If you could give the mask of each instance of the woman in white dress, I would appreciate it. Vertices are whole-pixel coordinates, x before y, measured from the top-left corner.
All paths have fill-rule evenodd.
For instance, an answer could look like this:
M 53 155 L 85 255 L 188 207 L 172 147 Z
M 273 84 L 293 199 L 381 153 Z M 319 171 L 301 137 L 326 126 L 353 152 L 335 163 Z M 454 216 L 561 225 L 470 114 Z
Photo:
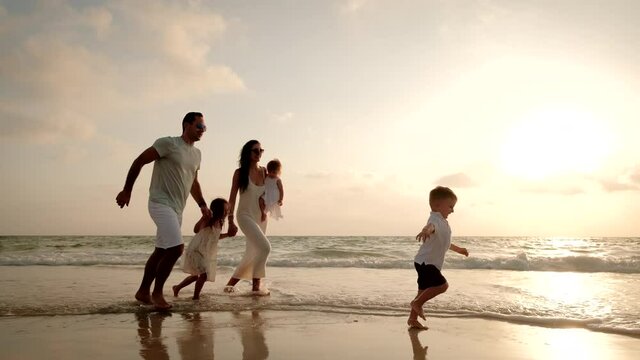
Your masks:
M 243 146 L 240 154 L 239 167 L 234 172 L 229 200 L 230 208 L 229 223 L 230 233 L 235 226 L 233 211 L 238 190 L 240 194 L 236 215 L 239 226 L 246 238 L 246 246 L 244 255 L 224 290 L 226 292 L 234 292 L 234 287 L 241 279 L 252 280 L 252 290 L 257 295 L 267 295 L 269 291 L 260 289 L 261 280 L 266 274 L 266 262 L 272 246 L 265 235 L 267 221 L 261 221 L 262 212 L 260 208 L 259 201 L 265 190 L 266 169 L 258 165 L 263 152 L 261 145 L 257 140 L 251 140 Z

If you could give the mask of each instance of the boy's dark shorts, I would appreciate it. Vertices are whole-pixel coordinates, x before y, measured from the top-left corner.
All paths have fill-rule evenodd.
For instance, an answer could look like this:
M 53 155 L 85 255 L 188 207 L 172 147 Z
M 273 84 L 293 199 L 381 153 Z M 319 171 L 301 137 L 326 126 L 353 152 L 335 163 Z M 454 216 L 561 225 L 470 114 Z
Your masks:
M 440 271 L 435 265 L 429 264 L 420 264 L 413 262 L 418 275 L 417 281 L 419 290 L 424 290 L 430 287 L 434 287 L 442 285 L 447 282 L 446 278 L 442 275 Z

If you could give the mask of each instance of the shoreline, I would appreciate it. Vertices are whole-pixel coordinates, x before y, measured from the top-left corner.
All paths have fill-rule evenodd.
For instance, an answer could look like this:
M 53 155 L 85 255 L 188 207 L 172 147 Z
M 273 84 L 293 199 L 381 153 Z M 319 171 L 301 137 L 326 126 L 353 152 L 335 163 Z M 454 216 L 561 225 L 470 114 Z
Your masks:
M 550 328 L 578 328 L 596 332 L 640 338 L 637 321 L 630 312 L 635 306 L 632 294 L 611 303 L 611 296 L 620 292 L 622 283 L 627 288 L 637 283 L 640 278 L 627 275 L 589 275 L 558 273 L 527 273 L 490 270 L 475 272 L 453 269 L 446 273 L 452 285 L 447 293 L 436 299 L 425 308 L 428 315 L 438 319 L 481 319 Z M 173 313 L 266 310 L 293 312 L 297 311 L 331 313 L 339 315 L 401 317 L 407 313 L 410 296 L 414 294 L 415 281 L 410 270 L 398 269 L 326 268 L 271 268 L 266 286 L 271 290 L 271 296 L 256 298 L 250 296 L 250 282 L 239 283 L 237 293 L 227 294 L 223 292 L 224 280 L 232 274 L 233 268 L 219 267 L 217 282 L 206 284 L 200 302 L 191 301 L 191 287 L 175 299 L 165 287 L 165 298 L 174 305 Z M 68 266 L 47 267 L 37 266 L 4 266 L 0 276 L 0 282 L 5 290 L 0 298 L 0 318 L 14 316 L 101 315 L 134 314 L 141 308 L 133 298 L 132 289 L 138 288 L 141 269 L 129 267 L 92 266 L 88 267 Z M 544 308 L 566 300 L 587 305 L 595 301 L 594 305 L 581 307 L 586 311 L 578 312 L 567 308 Z M 174 284 L 184 279 L 184 274 L 175 268 L 167 283 Z M 600 287 L 597 292 L 581 291 L 596 283 L 609 284 L 610 288 Z M 523 288 L 530 301 L 526 308 L 519 308 Z M 527 316 L 540 309 L 536 306 L 539 296 L 545 296 L 545 301 L 538 304 L 543 307 L 539 315 Z M 320 279 L 331 286 L 319 286 L 308 279 Z M 614 307 L 604 312 L 599 304 L 607 304 Z M 562 285 L 569 283 L 581 285 L 570 289 Z M 384 295 L 370 290 L 386 288 Z M 555 284 L 550 291 L 546 285 L 550 283 Z M 612 320 L 606 316 L 616 315 Z
M 78 358 L 106 359 L 122 358 L 165 359 L 300 359 L 393 359 L 397 358 L 478 359 L 564 359 L 569 358 L 594 359 L 613 358 L 622 360 L 639 358 L 640 354 L 640 342 L 634 337 L 598 332 L 577 328 L 550 328 L 483 319 L 439 317 L 428 318 L 429 331 L 407 330 L 405 317 L 295 311 L 261 310 L 206 312 L 161 313 L 142 310 L 136 313 L 14 317 L 1 317 L 0 343 L 7 359 Z

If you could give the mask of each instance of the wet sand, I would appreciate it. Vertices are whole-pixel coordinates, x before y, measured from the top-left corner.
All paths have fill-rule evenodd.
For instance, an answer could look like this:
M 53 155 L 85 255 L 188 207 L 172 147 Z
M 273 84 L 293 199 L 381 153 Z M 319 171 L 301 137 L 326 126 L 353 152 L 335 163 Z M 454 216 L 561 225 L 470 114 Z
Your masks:
M 294 311 L 260 310 L 237 312 L 211 312 L 159 313 L 142 309 L 135 313 L 21 317 L 0 317 L 0 346 L 3 359 L 202 359 L 551 359 L 640 359 L 640 339 L 627 336 L 601 333 L 580 329 L 556 329 L 479 319 L 451 318 L 432 318 L 428 320 L 429 331 L 407 331 L 404 317 Z

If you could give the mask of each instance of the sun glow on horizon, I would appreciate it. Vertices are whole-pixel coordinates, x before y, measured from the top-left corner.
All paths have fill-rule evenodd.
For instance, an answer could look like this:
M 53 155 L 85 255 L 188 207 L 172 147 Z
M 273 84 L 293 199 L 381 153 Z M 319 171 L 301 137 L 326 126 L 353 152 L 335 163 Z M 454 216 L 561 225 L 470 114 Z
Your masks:
M 540 179 L 556 175 L 571 173 L 591 174 L 600 167 L 612 148 L 610 131 L 590 113 L 571 109 L 550 108 L 530 113 L 514 126 L 508 134 L 502 148 L 502 167 L 508 174 L 529 179 Z

